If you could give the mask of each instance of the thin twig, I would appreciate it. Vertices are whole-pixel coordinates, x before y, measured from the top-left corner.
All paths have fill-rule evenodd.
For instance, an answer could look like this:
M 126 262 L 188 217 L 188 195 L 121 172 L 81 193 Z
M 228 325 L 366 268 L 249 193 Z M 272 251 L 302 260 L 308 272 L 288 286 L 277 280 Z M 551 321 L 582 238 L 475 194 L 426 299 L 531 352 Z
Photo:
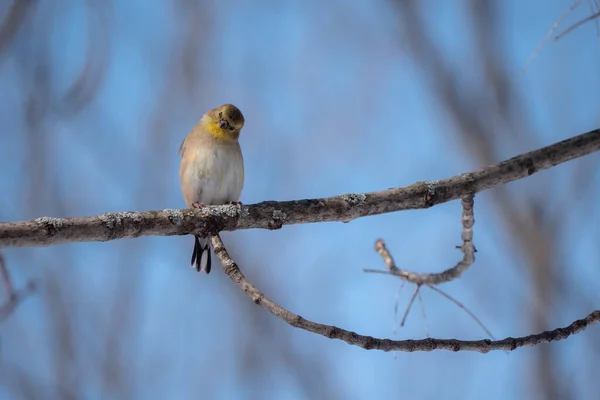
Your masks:
M 397 276 L 395 275 L 389 271 L 383 270 L 367 269 L 363 269 L 363 272 L 367 273 L 371 273 L 388 275 L 392 275 Z
M 411 297 L 408 304 L 401 322 L 400 326 L 403 327 L 407 318 L 408 315 L 413 304 L 415 299 L 419 293 L 419 292 L 421 285 L 415 285 L 415 289 L 412 296 Z
M 394 316 L 393 331 L 392 338 L 396 340 L 398 310 L 399 302 L 399 301 L 402 290 L 406 283 L 406 281 L 402 281 L 399 287 L 394 306 Z M 394 352 L 394 359 L 396 359 L 396 352 Z
M 390 273 L 397 273 L 400 271 L 397 266 L 391 254 L 387 248 L 383 239 L 378 239 L 375 243 L 375 249 L 381 256 L 383 260 L 385 265 Z
M 476 321 L 476 322 L 485 332 L 491 339 L 496 340 L 492 333 L 488 330 L 486 326 L 480 321 L 478 317 L 460 302 L 451 296 L 440 289 L 432 285 L 426 285 L 430 288 L 449 300 L 462 309 L 470 316 Z
M 525 73 L 531 63 L 541 50 L 545 44 L 550 38 L 558 27 L 575 9 L 583 0 L 576 0 L 564 14 L 557 20 L 554 23 L 541 42 L 531 55 L 525 66 L 524 66 L 521 73 Z
M 418 294 L 418 299 L 422 313 L 423 319 L 424 319 L 425 333 L 425 337 L 429 337 L 429 329 L 424 304 L 422 298 L 420 290 Z
M 561 38 L 575 29 L 583 25 L 588 22 L 597 18 L 600 17 L 600 12 L 591 15 L 581 20 L 565 30 L 558 34 L 555 38 L 556 42 L 557 41 Z
M 395 339 L 396 338 L 397 324 L 398 309 L 400 296 L 403 288 L 405 285 L 406 281 L 402 281 L 399 288 L 394 306 L 394 316 L 393 333 L 392 337 Z
M 219 235 L 212 235 L 211 241 L 215 254 L 221 262 L 225 273 L 252 301 L 283 321 L 294 327 L 318 334 L 330 339 L 338 339 L 350 344 L 369 350 L 394 351 L 420 351 L 447 350 L 455 352 L 460 351 L 474 351 L 484 353 L 496 350 L 506 350 L 511 351 L 520 347 L 531 346 L 558 340 L 563 340 L 571 335 L 579 333 L 589 326 L 600 322 L 600 310 L 595 310 L 584 318 L 576 321 L 566 327 L 540 333 L 517 338 L 507 338 L 497 341 L 486 339 L 474 341 L 467 341 L 452 339 L 436 339 L 430 338 L 419 340 L 400 340 L 380 339 L 362 335 L 336 327 L 313 322 L 291 312 L 268 298 L 246 279 L 237 265 L 229 255 Z

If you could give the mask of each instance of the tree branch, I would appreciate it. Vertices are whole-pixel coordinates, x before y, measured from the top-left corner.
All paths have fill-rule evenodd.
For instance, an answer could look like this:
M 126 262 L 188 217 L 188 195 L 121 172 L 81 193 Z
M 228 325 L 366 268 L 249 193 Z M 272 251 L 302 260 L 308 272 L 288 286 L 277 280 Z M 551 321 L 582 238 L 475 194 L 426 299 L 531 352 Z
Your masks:
M 461 238 L 463 242 L 462 246 L 457 246 L 463 253 L 463 259 L 454 266 L 440 273 L 417 273 L 398 268 L 391 254 L 382 239 L 378 239 L 375 244 L 375 249 L 381 256 L 388 270 L 386 271 L 382 270 L 364 269 L 363 271 L 369 273 L 377 273 L 393 275 L 402 279 L 403 283 L 408 281 L 416 285 L 415 291 L 408 304 L 403 318 L 401 324 L 403 326 L 416 296 L 418 295 L 420 300 L 420 288 L 424 285 L 430 288 L 446 298 L 462 309 L 475 320 L 478 325 L 494 340 L 496 339 L 483 323 L 472 312 L 456 299 L 435 286 L 455 279 L 461 276 L 475 261 L 474 254 L 476 251 L 473 241 L 473 228 L 475 220 L 474 215 L 474 195 L 469 195 L 461 199 L 462 209 L 462 227 Z M 397 303 L 395 307 L 397 310 Z
M 284 225 L 336 221 L 348 222 L 357 218 L 409 209 L 423 209 L 529 176 L 539 171 L 600 150 L 600 129 L 589 132 L 472 172 L 437 181 L 419 182 L 407 187 L 362 194 L 347 194 L 327 198 L 278 202 L 269 201 L 247 206 L 210 206 L 200 209 L 166 210 L 157 211 L 109 213 L 96 216 L 76 218 L 57 218 L 43 217 L 32 221 L 0 223 L 0 248 L 14 246 L 45 246 L 71 242 L 104 241 L 153 235 L 183 235 L 194 233 L 207 237 L 216 232 L 255 228 L 278 229 Z
M 375 249 L 381 256 L 389 271 L 366 269 L 362 270 L 367 273 L 377 273 L 390 274 L 417 285 L 436 285 L 454 280 L 459 277 L 474 263 L 475 259 L 474 254 L 476 251 L 473 241 L 474 211 L 474 195 L 467 195 L 460 200 L 463 208 L 462 217 L 462 227 L 461 238 L 463 242 L 462 246 L 457 246 L 463 253 L 463 259 L 453 267 L 439 273 L 417 273 L 398 268 L 394 260 L 382 239 L 378 239 L 375 244 Z
M 569 336 L 581 332 L 588 326 L 600 322 L 600 310 L 594 311 L 583 319 L 574 322 L 566 327 L 527 336 L 516 338 L 511 337 L 496 341 L 488 340 L 468 341 L 452 339 L 436 339 L 430 338 L 419 340 L 400 340 L 380 339 L 362 335 L 333 326 L 325 325 L 310 321 L 285 309 L 269 299 L 246 279 L 235 262 L 230 257 L 219 235 L 212 235 L 211 242 L 215 253 L 221 262 L 226 275 L 257 304 L 278 318 L 295 327 L 333 339 L 338 339 L 350 344 L 369 350 L 396 351 L 427 351 L 438 350 L 461 351 L 474 351 L 484 353 L 495 350 L 504 350 L 511 351 L 523 346 L 532 346 L 553 341 L 565 339 Z

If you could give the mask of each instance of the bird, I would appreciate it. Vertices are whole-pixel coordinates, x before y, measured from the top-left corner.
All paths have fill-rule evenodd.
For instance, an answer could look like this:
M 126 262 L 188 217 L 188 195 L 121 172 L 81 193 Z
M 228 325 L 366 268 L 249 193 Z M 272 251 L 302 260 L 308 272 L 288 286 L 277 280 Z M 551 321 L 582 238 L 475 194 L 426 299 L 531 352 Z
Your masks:
M 206 205 L 241 204 L 239 200 L 244 184 L 244 165 L 242 151 L 238 140 L 245 121 L 244 116 L 238 108 L 231 104 L 224 104 L 205 113 L 200 120 L 182 142 L 178 152 L 181 156 L 179 175 L 183 196 L 188 208 L 200 208 Z M 211 273 L 211 259 L 209 239 L 196 236 L 190 265 L 199 272 Z

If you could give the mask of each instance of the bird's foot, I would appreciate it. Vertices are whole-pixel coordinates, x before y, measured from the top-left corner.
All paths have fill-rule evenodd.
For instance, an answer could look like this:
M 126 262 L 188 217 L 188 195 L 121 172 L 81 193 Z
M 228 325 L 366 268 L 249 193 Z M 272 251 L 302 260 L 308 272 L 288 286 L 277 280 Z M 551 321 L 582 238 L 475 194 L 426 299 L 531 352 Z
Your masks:
M 240 207 L 244 204 L 243 203 L 239 201 L 231 201 L 227 202 L 227 205 L 232 205 Z
M 207 206 L 203 203 L 197 202 L 191 204 L 191 208 L 196 208 L 196 209 L 205 207 Z

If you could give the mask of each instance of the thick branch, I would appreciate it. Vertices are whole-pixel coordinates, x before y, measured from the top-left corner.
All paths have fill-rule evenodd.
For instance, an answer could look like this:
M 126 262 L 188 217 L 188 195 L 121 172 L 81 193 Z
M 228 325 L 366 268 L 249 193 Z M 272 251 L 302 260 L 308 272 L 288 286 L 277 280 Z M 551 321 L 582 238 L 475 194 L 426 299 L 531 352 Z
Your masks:
M 334 221 L 349 221 L 361 217 L 409 209 L 420 209 L 453 200 L 532 175 L 536 172 L 591 153 L 600 150 L 600 130 L 595 130 L 472 172 L 439 181 L 421 182 L 405 187 L 364 194 L 348 194 L 327 198 L 279 202 L 265 202 L 248 206 L 213 206 L 195 210 L 169 210 L 142 212 L 109 213 L 98 216 L 75 218 L 55 218 L 43 217 L 32 221 L 0 223 L 0 248 L 12 246 L 44 246 L 70 242 L 103 241 L 152 235 L 184 235 L 192 233 L 208 236 L 215 232 L 254 228 L 279 229 L 284 225 Z
M 292 326 L 306 330 L 329 338 L 342 340 L 349 344 L 358 346 L 368 350 L 397 351 L 426 351 L 439 350 L 462 351 L 474 351 L 485 353 L 495 350 L 506 350 L 511 351 L 523 346 L 532 346 L 557 340 L 562 340 L 571 335 L 581 332 L 588 326 L 600 322 L 600 310 L 594 311 L 583 319 L 574 322 L 566 327 L 518 338 L 507 338 L 496 341 L 489 340 L 467 341 L 452 339 L 395 340 L 374 338 L 369 336 L 365 336 L 333 326 L 325 325 L 310 321 L 285 309 L 269 299 L 246 279 L 235 262 L 230 257 L 221 239 L 218 235 L 211 236 L 211 242 L 215 253 L 221 262 L 226 275 L 257 304 L 275 316 Z

